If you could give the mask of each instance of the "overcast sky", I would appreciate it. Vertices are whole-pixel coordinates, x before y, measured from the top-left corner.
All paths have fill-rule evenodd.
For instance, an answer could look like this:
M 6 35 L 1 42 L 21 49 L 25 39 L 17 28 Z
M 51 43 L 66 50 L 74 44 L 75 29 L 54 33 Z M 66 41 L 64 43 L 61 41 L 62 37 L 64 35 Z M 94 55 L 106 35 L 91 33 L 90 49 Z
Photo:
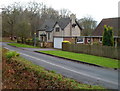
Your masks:
M 41 3 L 42 2 L 46 4 L 46 5 L 51 7 L 57 10 L 64 9 L 62 8 L 68 9 L 73 13 L 77 15 L 75 16 L 79 19 L 85 16 L 89 15 L 93 17 L 97 22 L 98 20 L 98 24 L 103 18 L 107 18 L 118 17 L 118 3 L 120 0 L 0 0 L 0 8 L 7 5 L 13 4 L 15 2 L 21 2 L 22 4 L 26 4 L 27 2 L 34 1 Z

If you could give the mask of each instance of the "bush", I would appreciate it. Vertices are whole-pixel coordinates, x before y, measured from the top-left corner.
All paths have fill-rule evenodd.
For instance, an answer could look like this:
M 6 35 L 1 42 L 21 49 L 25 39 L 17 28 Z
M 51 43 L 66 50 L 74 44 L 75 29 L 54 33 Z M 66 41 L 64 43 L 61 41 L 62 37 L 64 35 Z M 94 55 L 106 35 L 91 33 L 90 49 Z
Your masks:
M 19 56 L 20 54 L 15 51 L 8 51 L 6 54 L 6 58 L 8 59 L 12 59 L 11 58 Z
M 101 43 L 97 42 L 93 42 L 93 45 L 99 45 Z
M 110 46 L 114 46 L 114 42 L 113 33 L 113 28 L 109 26 L 104 25 L 104 30 L 102 43 L 104 44 L 102 45 Z
M 71 42 L 69 41 L 64 41 L 61 43 L 67 43 L 71 44 Z

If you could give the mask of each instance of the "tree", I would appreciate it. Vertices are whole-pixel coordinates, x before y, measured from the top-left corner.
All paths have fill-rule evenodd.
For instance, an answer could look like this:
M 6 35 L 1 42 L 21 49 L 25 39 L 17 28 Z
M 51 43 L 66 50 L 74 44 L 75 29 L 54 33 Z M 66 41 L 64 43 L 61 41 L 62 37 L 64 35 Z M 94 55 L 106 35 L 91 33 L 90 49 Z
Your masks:
M 42 27 L 42 25 L 46 18 L 47 19 L 52 19 L 56 21 L 58 19 L 62 17 L 66 17 L 69 16 L 70 12 L 69 10 L 65 9 L 61 10 L 61 12 L 59 15 L 59 11 L 55 10 L 54 8 L 48 7 L 42 3 L 33 2 L 29 2 L 29 3 L 25 5 L 26 6 L 19 4 L 21 3 L 16 3 L 6 6 L 4 11 L 2 14 L 2 20 L 3 18 L 2 27 L 3 27 L 2 32 L 4 37 L 11 37 L 11 40 L 14 36 L 19 37 L 21 36 L 25 38 L 26 36 L 25 34 L 29 35 L 30 38 L 34 37 L 34 33 L 36 33 L 36 31 L 41 25 Z M 27 28 L 25 31 L 25 27 Z M 25 32 L 28 31 L 29 28 L 29 32 Z
M 88 36 L 92 35 L 93 30 L 96 28 L 97 24 L 97 23 L 91 16 L 87 16 L 87 17 L 82 18 L 79 20 L 78 21 L 82 28 L 83 28 L 82 35 L 84 36 Z
M 104 25 L 104 30 L 102 44 L 103 42 L 103 45 L 109 46 L 113 46 L 114 44 L 113 31 L 112 30 L 113 28 L 109 26 Z
M 23 21 L 19 22 L 18 26 L 17 24 L 17 29 L 19 29 L 17 32 L 17 36 L 21 38 L 23 44 L 26 40 L 26 39 L 30 37 L 30 33 L 29 35 L 30 31 L 30 26 L 28 22 L 26 21 L 21 20 Z
M 69 17 L 71 13 L 71 11 L 67 9 L 62 9 L 59 11 L 60 19 L 61 17 L 64 18 Z
M 3 31 L 2 29 L 3 33 L 3 36 L 7 36 L 11 37 L 11 40 L 14 38 L 12 37 L 16 35 L 15 32 L 16 34 L 15 27 L 18 21 L 20 12 L 21 6 L 18 5 L 20 4 L 14 3 L 13 5 L 5 7 L 3 12 L 2 13 L 3 17 L 2 15 L 3 19 L 3 23 L 2 21 L 3 27 Z

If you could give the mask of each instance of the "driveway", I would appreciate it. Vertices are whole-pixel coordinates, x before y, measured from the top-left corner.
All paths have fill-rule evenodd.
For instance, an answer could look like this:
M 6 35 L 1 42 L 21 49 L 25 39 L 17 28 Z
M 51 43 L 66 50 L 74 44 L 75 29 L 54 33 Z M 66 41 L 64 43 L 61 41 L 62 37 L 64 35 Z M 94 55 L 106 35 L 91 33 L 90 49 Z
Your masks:
M 22 50 L 19 48 L 12 47 L 8 45 L 5 43 L 3 43 L 4 48 L 15 51 L 19 52 L 21 55 L 23 57 L 28 60 L 33 62 L 33 63 L 41 66 L 49 70 L 53 70 L 57 73 L 59 73 L 63 75 L 64 76 L 74 79 L 78 81 L 86 84 L 97 85 L 103 86 L 103 87 L 111 89 L 118 89 L 118 71 L 114 70 L 99 68 L 101 67 L 92 66 L 85 64 L 78 63 L 63 59 L 50 56 L 42 54 L 37 53 L 30 50 L 35 50 L 33 49 L 29 50 L 31 51 L 26 50 Z

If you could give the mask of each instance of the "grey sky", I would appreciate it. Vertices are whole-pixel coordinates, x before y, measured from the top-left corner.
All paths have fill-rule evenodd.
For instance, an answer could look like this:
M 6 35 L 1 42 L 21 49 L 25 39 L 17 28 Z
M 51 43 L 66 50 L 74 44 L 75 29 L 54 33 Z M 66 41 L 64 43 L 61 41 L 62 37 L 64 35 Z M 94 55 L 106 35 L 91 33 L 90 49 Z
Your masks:
M 118 3 L 120 0 L 0 0 L 0 7 L 2 7 L 2 6 L 11 4 L 15 2 L 20 2 L 24 4 L 31 1 L 42 2 L 46 4 L 46 5 L 51 7 L 57 10 L 64 9 L 62 8 L 69 9 L 72 13 L 76 14 L 77 18 L 79 19 L 85 16 L 89 15 L 93 17 L 93 18 L 99 22 L 104 18 L 107 18 L 118 17 Z

